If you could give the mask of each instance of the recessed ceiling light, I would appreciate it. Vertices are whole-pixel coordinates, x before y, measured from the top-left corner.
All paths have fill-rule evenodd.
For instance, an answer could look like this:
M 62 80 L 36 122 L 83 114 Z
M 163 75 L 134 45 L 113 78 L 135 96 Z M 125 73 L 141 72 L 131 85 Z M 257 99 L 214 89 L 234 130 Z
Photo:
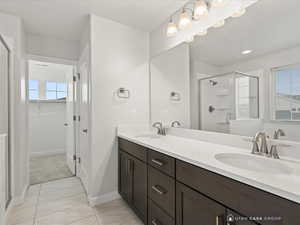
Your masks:
M 243 56 L 244 55 L 249 54 L 253 51 L 251 50 L 246 50 L 242 51 Z

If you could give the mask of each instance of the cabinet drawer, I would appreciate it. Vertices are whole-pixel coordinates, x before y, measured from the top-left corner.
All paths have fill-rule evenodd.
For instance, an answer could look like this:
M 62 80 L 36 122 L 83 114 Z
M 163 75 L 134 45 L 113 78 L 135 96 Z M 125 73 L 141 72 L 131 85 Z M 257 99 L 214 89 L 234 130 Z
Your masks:
M 221 175 L 216 174 L 207 170 L 200 168 L 178 160 L 176 162 L 176 172 L 177 180 L 191 187 L 230 208 L 233 209 L 243 215 L 248 216 L 265 216 L 281 217 L 282 220 L 272 223 L 272 225 L 281 225 L 300 224 L 300 219 L 299 215 L 300 209 L 300 205 L 296 203 L 287 200 L 275 195 L 256 188 L 239 182 Z M 269 221 L 265 222 L 258 222 L 264 225 L 269 225 Z
M 148 195 L 150 198 L 152 200 L 161 208 L 172 217 L 174 218 L 175 214 L 175 183 L 174 179 L 170 177 L 151 167 L 148 167 Z
M 146 148 L 142 146 L 126 140 L 121 138 L 119 138 L 118 140 L 119 145 L 119 149 L 128 153 L 145 162 L 147 162 L 147 148 Z
M 150 200 L 149 199 L 148 214 L 148 225 L 175 225 L 175 221 L 169 216 L 153 202 Z
M 175 159 L 171 157 L 161 153 L 155 151 L 149 150 L 148 153 L 148 164 L 169 175 L 173 177 L 174 177 L 175 173 Z

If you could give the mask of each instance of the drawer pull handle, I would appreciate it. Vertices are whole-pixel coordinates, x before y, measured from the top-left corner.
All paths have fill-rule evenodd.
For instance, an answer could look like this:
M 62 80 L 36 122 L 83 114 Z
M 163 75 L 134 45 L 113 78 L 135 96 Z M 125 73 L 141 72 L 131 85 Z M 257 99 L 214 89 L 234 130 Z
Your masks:
M 154 219 L 151 221 L 152 225 L 161 225 L 161 223 L 156 219 Z
M 152 185 L 152 190 L 153 190 L 160 195 L 162 195 L 166 193 L 165 191 L 161 190 L 161 188 L 157 185 L 153 186 Z
M 164 163 L 156 159 L 152 159 L 151 161 L 155 164 L 159 166 L 163 166 L 164 164 Z
M 223 216 L 216 216 L 216 225 L 223 225 Z

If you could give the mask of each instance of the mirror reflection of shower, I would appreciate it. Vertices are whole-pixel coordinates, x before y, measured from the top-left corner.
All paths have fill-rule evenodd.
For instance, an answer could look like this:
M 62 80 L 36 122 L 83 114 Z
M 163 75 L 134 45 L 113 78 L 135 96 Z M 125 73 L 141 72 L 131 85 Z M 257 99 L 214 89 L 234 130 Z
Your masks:
M 202 130 L 222 132 L 229 133 L 231 120 L 243 120 L 258 119 L 259 115 L 258 100 L 258 93 L 259 81 L 258 77 L 238 72 L 232 72 L 230 73 L 213 76 L 208 76 L 199 80 L 200 99 L 199 97 L 200 105 L 200 127 Z

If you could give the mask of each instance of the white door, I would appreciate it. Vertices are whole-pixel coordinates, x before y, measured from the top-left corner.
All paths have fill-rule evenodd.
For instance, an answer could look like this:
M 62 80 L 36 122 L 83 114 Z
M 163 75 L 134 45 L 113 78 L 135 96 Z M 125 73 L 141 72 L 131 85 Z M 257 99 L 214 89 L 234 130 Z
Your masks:
M 73 69 L 70 65 L 70 70 L 68 74 L 66 76 L 67 89 L 66 106 L 65 127 L 66 137 L 65 142 L 66 150 L 67 164 L 73 175 L 77 174 L 76 173 L 76 162 L 74 159 L 75 153 L 76 155 L 75 140 L 75 131 L 74 120 L 73 115 L 74 117 L 75 103 L 75 87 L 73 78 L 74 74 L 74 67 Z
M 88 190 L 88 175 L 90 160 L 89 155 L 90 157 L 90 147 L 89 142 L 90 144 L 89 115 L 89 72 L 90 74 L 89 67 L 89 51 L 87 47 L 81 57 L 79 62 L 78 69 L 79 74 L 78 85 L 78 112 L 80 117 L 79 121 L 78 130 L 78 146 L 79 146 L 77 154 L 78 161 L 77 166 L 78 169 L 77 172 L 84 185 L 86 190 Z
M 7 207 L 11 199 L 11 191 L 10 180 L 11 176 L 10 163 L 10 142 L 9 119 L 10 121 L 9 114 L 9 59 L 9 51 L 4 41 L 0 35 L 0 134 L 7 134 L 5 143 L 5 150 L 4 154 L 5 158 L 5 179 L 4 177 L 5 183 L 5 204 Z

